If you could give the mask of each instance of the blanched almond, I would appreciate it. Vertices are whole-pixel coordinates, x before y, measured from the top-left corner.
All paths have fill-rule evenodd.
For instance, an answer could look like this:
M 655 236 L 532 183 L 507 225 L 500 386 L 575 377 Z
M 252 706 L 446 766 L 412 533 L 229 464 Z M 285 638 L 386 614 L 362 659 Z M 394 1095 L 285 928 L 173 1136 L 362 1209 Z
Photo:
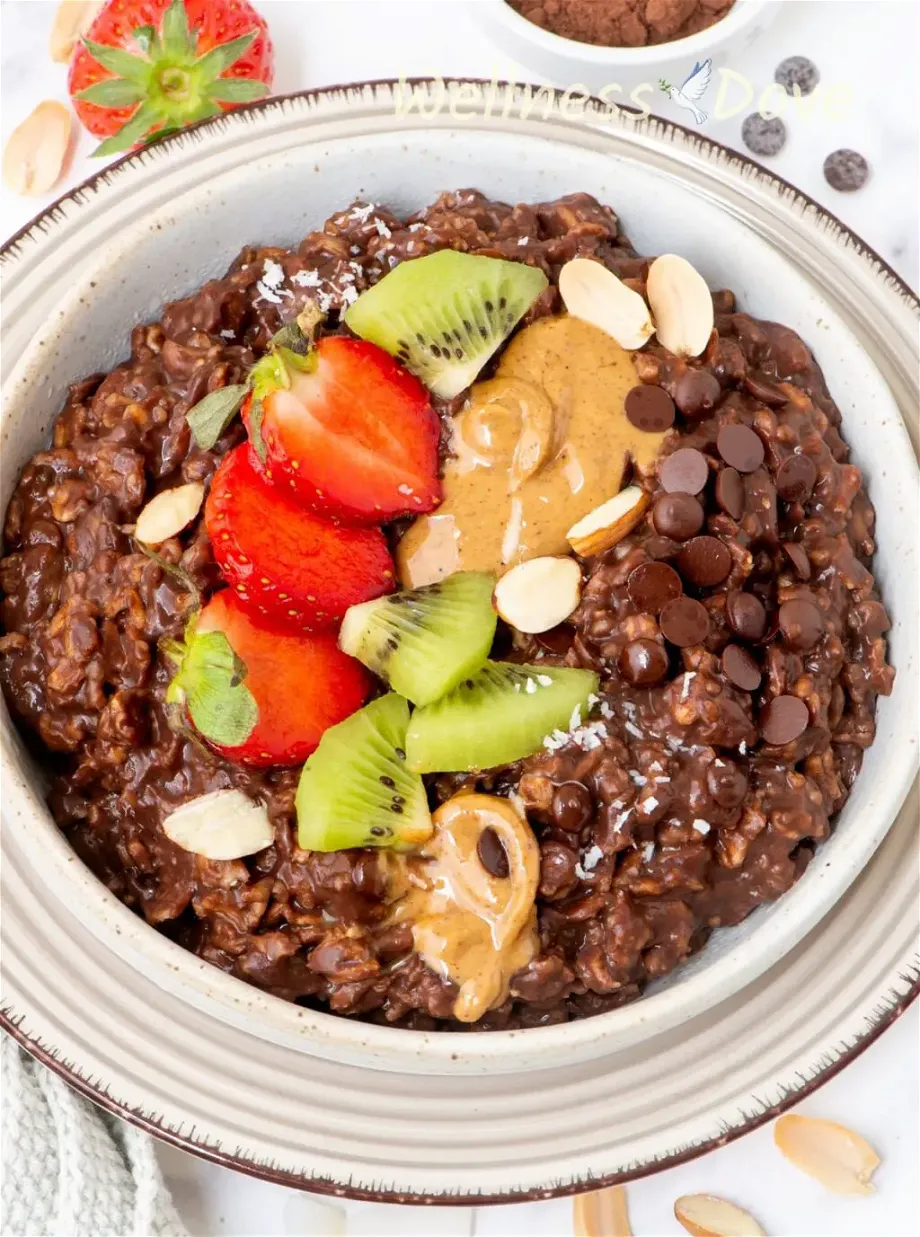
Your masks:
M 750 1214 L 729 1201 L 710 1195 L 699 1194 L 679 1197 L 674 1204 L 674 1215 L 686 1230 L 697 1237 L 763 1237 L 765 1231 Z
M 533 559 L 515 566 L 499 579 L 493 592 L 493 605 L 499 615 L 518 631 L 532 634 L 547 631 L 565 620 L 575 609 L 580 601 L 582 578 L 579 564 L 573 558 L 545 556 Z
M 631 1237 L 626 1191 L 623 1186 L 615 1186 L 602 1190 L 576 1196 L 573 1206 L 573 1225 L 575 1237 Z
M 569 314 L 592 324 L 609 335 L 625 349 L 634 350 L 642 347 L 654 332 L 649 309 L 643 297 L 628 287 L 611 271 L 601 264 L 590 259 L 574 258 L 561 267 L 558 284 L 560 293 Z
M 8 140 L 3 154 L 3 178 L 6 185 L 16 193 L 37 196 L 47 193 L 59 179 L 68 160 L 72 123 L 71 112 L 58 101 L 45 101 L 38 105 L 28 117 L 13 131 Z
M 638 486 L 629 486 L 574 524 L 567 532 L 567 538 L 574 551 L 584 557 L 598 554 L 610 548 L 624 538 L 638 524 L 651 502 L 649 494 Z
M 714 312 L 711 294 L 705 280 L 686 259 L 674 254 L 665 254 L 655 259 L 649 268 L 646 290 L 654 317 L 655 327 L 659 341 L 668 350 L 678 356 L 693 357 L 700 355 L 706 347 L 714 325 Z
M 158 545 L 181 532 L 199 512 L 204 498 L 204 485 L 194 482 L 158 493 L 141 511 L 135 529 L 135 537 L 145 544 Z
M 820 1182 L 830 1191 L 842 1195 L 868 1195 L 876 1192 L 870 1180 L 881 1160 L 870 1144 L 859 1135 L 844 1126 L 827 1120 L 792 1114 L 779 1117 L 774 1127 L 774 1140 L 777 1147 L 790 1162 Z
M 221 790 L 198 797 L 181 806 L 164 819 L 162 827 L 166 836 L 182 849 L 198 854 L 209 860 L 229 860 L 242 858 L 262 850 L 273 843 L 274 832 L 265 806 L 254 802 L 239 790 Z
M 53 61 L 65 64 L 69 63 L 77 41 L 85 35 L 104 5 L 104 0 L 61 0 L 56 13 L 50 36 L 50 53 Z

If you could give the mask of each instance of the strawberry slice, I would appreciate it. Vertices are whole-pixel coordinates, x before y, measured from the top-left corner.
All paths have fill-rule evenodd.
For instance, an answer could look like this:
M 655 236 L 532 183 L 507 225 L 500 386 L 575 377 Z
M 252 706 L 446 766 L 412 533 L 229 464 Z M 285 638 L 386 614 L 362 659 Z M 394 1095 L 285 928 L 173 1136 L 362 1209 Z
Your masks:
M 332 633 L 292 634 L 273 621 L 251 613 L 229 588 L 213 596 L 201 612 L 189 621 L 183 642 L 163 642 L 162 651 L 177 668 L 167 690 L 167 703 L 179 711 L 214 749 L 233 762 L 257 766 L 298 765 L 315 750 L 324 732 L 360 708 L 368 696 L 372 680 L 360 663 L 340 652 Z
M 205 522 L 215 559 L 225 579 L 248 608 L 274 617 L 291 629 L 331 627 L 355 603 L 376 598 L 394 588 L 394 568 L 384 536 L 378 529 L 344 527 L 307 511 L 285 491 L 269 483 L 254 468 L 248 447 L 245 443 L 227 454 L 214 476 L 205 509 Z
M 325 336 L 304 357 L 284 352 L 273 358 L 269 375 L 258 375 L 254 384 L 262 424 L 255 424 L 251 408 L 244 408 L 244 417 L 255 449 L 273 479 L 284 478 L 304 504 L 354 522 L 382 523 L 401 516 L 428 512 L 442 499 L 438 471 L 439 419 L 422 384 L 375 344 L 343 336 Z

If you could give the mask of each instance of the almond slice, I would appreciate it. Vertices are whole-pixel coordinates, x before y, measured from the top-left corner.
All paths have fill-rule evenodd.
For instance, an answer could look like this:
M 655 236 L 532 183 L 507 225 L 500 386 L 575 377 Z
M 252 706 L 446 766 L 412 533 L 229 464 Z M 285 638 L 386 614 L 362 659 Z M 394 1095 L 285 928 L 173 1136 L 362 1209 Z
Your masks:
M 266 848 L 274 842 L 274 831 L 265 806 L 254 802 L 239 790 L 221 790 L 198 797 L 184 804 L 165 818 L 162 827 L 167 837 L 182 849 L 198 854 L 209 860 L 234 860 L 253 854 Z
M 72 124 L 71 112 L 57 101 L 44 101 L 10 134 L 3 155 L 3 180 L 10 189 L 19 194 L 39 196 L 48 192 L 59 179 L 68 161 Z
M 637 486 L 629 486 L 582 518 L 568 530 L 566 536 L 574 551 L 582 557 L 587 557 L 601 553 L 619 542 L 638 524 L 651 502 L 649 494 Z
M 667 350 L 679 356 L 692 357 L 700 355 L 706 347 L 714 325 L 714 312 L 711 294 L 705 280 L 687 260 L 675 254 L 664 254 L 655 259 L 649 269 L 646 287 L 647 296 L 653 312 L 658 339 Z
M 576 1196 L 573 1202 L 573 1225 L 575 1237 L 631 1237 L 626 1191 L 623 1186 L 614 1186 L 606 1189 Z
M 61 0 L 56 13 L 50 36 L 49 47 L 52 60 L 57 63 L 69 63 L 78 40 L 85 35 L 104 5 L 104 0 Z
M 684 1229 L 697 1237 L 763 1237 L 765 1231 L 751 1215 L 733 1203 L 712 1195 L 698 1194 L 683 1196 L 677 1199 L 674 1205 L 675 1216 Z
M 558 285 L 565 307 L 570 314 L 597 327 L 610 336 L 625 349 L 634 350 L 642 347 L 655 332 L 648 306 L 642 296 L 625 285 L 614 273 L 598 262 L 589 259 L 575 258 L 566 263 L 560 270 Z
M 204 498 L 204 485 L 194 482 L 158 493 L 141 511 L 135 529 L 135 537 L 144 544 L 158 545 L 181 532 L 199 512 Z
M 833 1193 L 844 1195 L 870 1195 L 876 1191 L 870 1179 L 881 1160 L 870 1144 L 859 1135 L 844 1126 L 827 1120 L 794 1114 L 779 1117 L 774 1127 L 774 1142 L 783 1155 L 793 1164 L 820 1182 Z
M 493 595 L 493 605 L 500 617 L 520 632 L 535 634 L 549 630 L 568 618 L 578 605 L 581 594 L 582 577 L 580 565 L 572 558 L 547 556 L 529 560 L 510 569 L 496 584 Z

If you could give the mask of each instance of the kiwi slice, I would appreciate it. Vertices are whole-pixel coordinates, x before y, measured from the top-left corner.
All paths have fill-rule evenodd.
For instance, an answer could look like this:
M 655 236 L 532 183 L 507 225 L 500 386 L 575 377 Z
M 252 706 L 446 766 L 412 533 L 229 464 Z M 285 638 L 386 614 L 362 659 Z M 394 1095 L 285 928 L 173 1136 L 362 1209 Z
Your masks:
M 382 347 L 414 373 L 435 395 L 449 400 L 467 388 L 548 284 L 547 276 L 538 268 L 515 262 L 447 250 L 400 263 L 374 286 L 362 293 L 344 315 L 345 323 L 355 334 Z
M 474 771 L 513 762 L 541 749 L 545 737 L 556 729 L 569 730 L 587 716 L 589 697 L 598 690 L 598 676 L 586 670 L 486 662 L 480 671 L 442 699 L 413 713 L 406 737 L 407 766 L 414 772 Z
M 497 617 L 491 603 L 494 578 L 487 573 L 463 572 L 431 585 L 394 594 L 354 606 L 347 611 L 340 631 L 339 644 L 344 652 L 358 659 L 400 694 L 420 706 L 439 699 L 484 664 L 494 639 Z
M 309 757 L 302 772 L 295 800 L 300 848 L 308 850 L 331 851 L 363 847 L 390 847 L 397 850 L 411 850 L 431 836 L 432 825 L 425 789 L 419 776 L 407 772 L 404 745 L 409 716 L 408 701 L 395 694 L 389 694 L 374 701 L 325 732 L 316 751 Z

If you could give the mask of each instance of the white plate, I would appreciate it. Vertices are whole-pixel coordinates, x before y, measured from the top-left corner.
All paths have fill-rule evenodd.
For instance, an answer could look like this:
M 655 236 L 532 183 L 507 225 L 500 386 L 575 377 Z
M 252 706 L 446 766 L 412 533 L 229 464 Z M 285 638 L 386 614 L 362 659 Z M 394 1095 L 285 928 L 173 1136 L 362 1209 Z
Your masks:
M 792 892 L 729 931 L 640 1002 L 604 1016 L 553 1028 L 494 1034 L 426 1035 L 360 1024 L 288 1005 L 237 982 L 174 946 L 127 911 L 76 861 L 43 808 L 38 778 L 4 715 L 3 1009 L 20 1036 L 78 1083 L 139 1120 L 240 1168 L 366 1197 L 495 1198 L 573 1189 L 605 1178 L 646 1172 L 750 1127 L 802 1085 L 834 1068 L 910 998 L 917 925 L 916 812 L 905 808 L 889 831 L 916 773 L 916 459 L 900 413 L 916 409 L 916 301 L 884 264 L 818 208 L 752 164 L 670 125 L 621 118 L 593 128 L 558 116 L 499 119 L 505 101 L 480 97 L 463 118 L 431 113 L 436 99 L 423 84 L 402 100 L 382 86 L 307 94 L 241 111 L 124 161 L 34 223 L 4 254 L 4 395 L 2 491 L 7 497 L 20 465 L 43 441 L 69 382 L 126 354 L 129 327 L 225 268 L 244 242 L 292 243 L 357 195 L 412 210 L 445 189 L 473 185 L 494 196 L 534 202 L 583 188 L 615 206 L 638 249 L 681 251 L 717 286 L 731 286 L 746 310 L 795 326 L 821 360 L 878 513 L 877 575 L 895 620 L 890 643 L 898 674 L 894 695 L 879 703 L 879 736 L 836 829 Z

